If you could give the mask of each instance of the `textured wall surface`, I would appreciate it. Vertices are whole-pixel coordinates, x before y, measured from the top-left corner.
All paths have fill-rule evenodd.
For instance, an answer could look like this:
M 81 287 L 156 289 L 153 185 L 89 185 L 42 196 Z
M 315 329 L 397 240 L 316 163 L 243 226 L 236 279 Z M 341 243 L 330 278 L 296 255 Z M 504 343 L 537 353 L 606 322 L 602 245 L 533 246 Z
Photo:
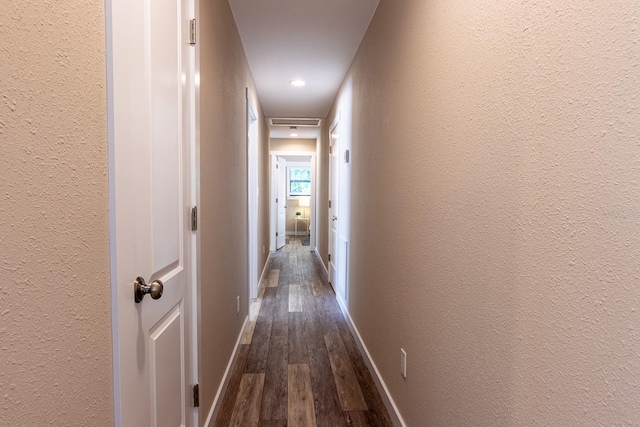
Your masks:
M 329 190 L 328 192 L 329 182 L 329 145 L 328 134 L 329 136 L 328 126 L 325 121 L 321 134 L 317 142 L 316 147 L 318 167 L 317 176 L 319 185 L 317 199 L 317 208 L 318 216 L 316 224 L 317 228 L 317 245 L 316 243 L 317 252 L 324 264 L 325 268 L 328 266 L 328 239 L 329 227 L 328 206 Z
M 281 151 L 304 152 L 316 152 L 316 139 L 298 139 L 276 138 L 272 138 L 270 141 L 270 151 Z
M 0 17 L 0 420 L 2 426 L 88 425 L 108 426 L 113 424 L 111 331 L 110 325 L 108 203 L 104 19 L 104 2 L 100 0 L 62 2 L 4 0 Z
M 259 191 L 258 238 L 257 246 L 258 250 L 258 278 L 260 278 L 269 255 L 270 235 L 270 148 L 269 129 L 263 112 L 260 106 L 259 129 L 258 178 Z M 256 94 L 254 90 L 253 93 L 256 105 L 260 105 Z
M 352 131 L 346 137 L 352 145 L 352 202 L 350 311 L 407 425 L 492 426 L 525 425 L 640 425 L 640 231 L 640 9 L 634 1 L 598 1 L 573 3 L 412 0 L 401 2 L 382 0 L 348 75 L 353 105 Z M 401 378 L 399 366 L 400 347 L 408 352 L 408 379 Z
M 205 421 L 248 311 L 247 236 L 247 160 L 245 87 L 249 87 L 251 97 L 256 100 L 254 85 L 228 0 L 200 2 L 200 52 L 201 98 L 200 171 L 201 267 L 200 300 L 201 323 L 200 338 L 201 424 Z M 268 246 L 268 143 L 266 123 L 259 102 L 255 101 L 258 110 L 260 151 L 259 156 L 261 167 L 258 174 L 261 193 L 258 249 L 260 253 L 259 274 L 268 255 L 262 255 L 262 245 Z M 236 296 L 240 296 L 241 306 L 240 314 L 236 314 Z

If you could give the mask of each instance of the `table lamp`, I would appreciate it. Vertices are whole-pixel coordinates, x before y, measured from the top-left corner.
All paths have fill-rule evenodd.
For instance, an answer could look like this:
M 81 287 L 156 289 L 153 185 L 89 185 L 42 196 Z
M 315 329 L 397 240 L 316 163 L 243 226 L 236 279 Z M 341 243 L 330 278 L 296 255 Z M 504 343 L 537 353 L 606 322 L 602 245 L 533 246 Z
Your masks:
M 299 199 L 299 206 L 302 207 L 307 208 L 305 207 L 310 207 L 310 197 L 303 197 Z M 306 212 L 306 208 L 304 211 L 304 215 L 305 219 L 307 217 Z

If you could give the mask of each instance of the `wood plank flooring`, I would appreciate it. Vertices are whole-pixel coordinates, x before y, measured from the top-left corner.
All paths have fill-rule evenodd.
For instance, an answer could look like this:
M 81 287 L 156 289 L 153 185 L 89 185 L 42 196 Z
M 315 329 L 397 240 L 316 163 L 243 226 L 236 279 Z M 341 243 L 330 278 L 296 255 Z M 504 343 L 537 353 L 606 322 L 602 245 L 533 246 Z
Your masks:
M 251 301 L 249 323 L 242 338 L 238 356 L 214 426 L 299 427 L 315 426 L 328 427 L 353 426 L 393 426 L 369 371 L 336 301 L 333 290 L 327 281 L 324 269 L 308 246 L 302 246 L 298 237 L 289 237 L 286 246 L 271 257 L 258 299 Z

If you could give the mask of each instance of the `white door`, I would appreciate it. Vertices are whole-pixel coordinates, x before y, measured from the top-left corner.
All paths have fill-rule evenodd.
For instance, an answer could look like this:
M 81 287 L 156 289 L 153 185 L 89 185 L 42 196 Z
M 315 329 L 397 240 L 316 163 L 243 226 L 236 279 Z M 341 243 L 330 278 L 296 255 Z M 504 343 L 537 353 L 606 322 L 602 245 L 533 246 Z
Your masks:
M 283 158 L 278 156 L 277 160 L 277 226 L 276 249 L 279 249 L 286 245 L 286 202 L 287 198 L 286 187 L 286 162 Z
M 339 124 L 337 124 L 330 130 L 330 136 L 329 181 L 329 224 L 329 281 L 337 292 L 337 272 L 339 267 L 338 262 L 338 228 L 339 224 L 337 215 L 338 211 L 338 179 L 339 163 L 338 159 L 339 147 Z
M 188 39 L 188 22 L 193 9 L 193 0 L 107 0 L 107 41 L 109 84 L 111 204 L 112 288 L 114 355 L 114 392 L 116 426 L 197 426 L 197 411 L 192 408 L 190 391 L 196 377 L 192 347 L 195 322 L 192 318 L 194 287 L 191 250 L 194 236 L 190 228 L 190 203 L 194 194 L 190 168 L 194 141 L 193 64 L 195 52 Z M 164 290 L 158 300 L 147 294 L 138 304 L 134 300 L 134 281 L 140 275 L 148 284 L 162 282 Z

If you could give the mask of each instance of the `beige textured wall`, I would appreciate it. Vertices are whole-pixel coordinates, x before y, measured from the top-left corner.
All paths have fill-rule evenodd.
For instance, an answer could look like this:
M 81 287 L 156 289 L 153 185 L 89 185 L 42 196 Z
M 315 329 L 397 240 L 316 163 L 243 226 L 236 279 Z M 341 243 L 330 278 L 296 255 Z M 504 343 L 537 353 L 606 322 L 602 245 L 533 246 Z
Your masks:
M 201 423 L 205 420 L 221 381 L 247 313 L 248 304 L 247 245 L 247 172 L 245 87 L 250 87 L 250 96 L 255 99 L 254 85 L 228 1 L 224 0 L 200 2 L 200 73 L 201 77 L 200 190 L 201 221 L 200 248 L 201 269 L 200 298 L 201 325 L 200 336 Z M 265 244 L 268 252 L 268 169 L 268 141 L 265 121 L 261 107 L 256 100 L 260 125 L 259 184 L 261 189 L 259 233 L 260 273 L 267 255 L 262 255 L 261 247 Z M 240 314 L 236 314 L 236 296 L 240 296 L 241 306 Z
M 640 292 L 640 95 L 640 9 L 635 1 L 599 1 L 572 3 L 423 0 L 382 0 L 348 76 L 353 81 L 352 202 L 350 312 L 408 426 L 635 425 L 640 424 Z M 399 371 L 400 347 L 408 351 L 408 378 L 403 381 Z
M 261 275 L 264 267 L 269 256 L 270 234 L 270 191 L 271 187 L 270 180 L 270 149 L 269 130 L 266 119 L 261 109 L 259 123 L 259 154 L 258 158 L 259 200 L 258 248 L 258 262 L 259 268 L 258 275 Z
M 280 151 L 303 152 L 315 152 L 316 148 L 316 139 L 302 139 L 272 138 L 270 141 L 270 151 Z
M 4 0 L 0 17 L 0 244 L 0 426 L 84 425 L 113 426 L 111 331 L 109 269 L 108 201 L 104 18 L 104 1 L 86 0 L 72 3 Z

